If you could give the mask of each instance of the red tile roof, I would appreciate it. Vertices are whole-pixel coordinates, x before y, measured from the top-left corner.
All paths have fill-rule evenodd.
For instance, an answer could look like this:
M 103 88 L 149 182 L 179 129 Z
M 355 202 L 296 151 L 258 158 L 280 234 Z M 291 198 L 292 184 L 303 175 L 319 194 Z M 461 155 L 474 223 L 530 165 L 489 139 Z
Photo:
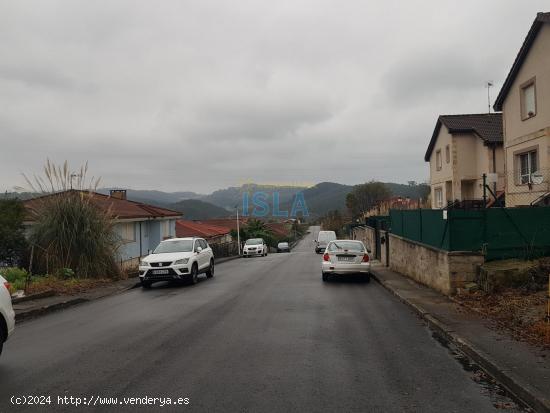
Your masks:
M 113 218 L 122 220 L 127 219 L 137 219 L 142 218 L 146 219 L 171 217 L 176 218 L 183 216 L 180 212 L 168 209 L 129 200 L 125 200 L 94 192 L 72 190 L 43 196 L 24 201 L 24 204 L 30 216 L 39 210 L 41 201 L 48 197 L 58 196 L 69 192 L 80 193 L 85 196 L 89 196 L 92 203 L 99 208 L 110 212 Z
M 230 217 L 228 218 L 211 219 L 203 220 L 194 221 L 196 222 L 204 224 L 222 227 L 227 227 L 227 228 L 236 230 L 237 226 L 236 217 Z M 249 219 L 246 217 L 239 217 L 239 224 L 241 228 L 247 225 Z
M 230 233 L 231 228 L 207 224 L 196 221 L 178 220 L 176 223 L 176 237 L 189 237 L 196 236 L 206 238 L 211 238 L 225 235 Z

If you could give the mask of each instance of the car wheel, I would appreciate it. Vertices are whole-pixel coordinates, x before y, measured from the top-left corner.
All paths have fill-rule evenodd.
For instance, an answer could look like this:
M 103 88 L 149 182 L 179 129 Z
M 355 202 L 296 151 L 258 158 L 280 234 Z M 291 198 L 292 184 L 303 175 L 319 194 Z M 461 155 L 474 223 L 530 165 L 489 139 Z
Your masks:
M 149 289 L 151 288 L 152 284 L 152 282 L 150 281 L 146 281 L 142 279 L 141 282 L 141 284 L 142 288 Z
M 198 281 L 198 267 L 196 263 L 192 266 L 190 277 L 189 275 L 189 282 L 192 284 L 196 284 Z
M 207 278 L 212 278 L 214 275 L 214 261 L 215 260 L 211 259 L 209 268 L 206 273 Z
M 322 273 L 322 280 L 325 282 L 329 281 L 328 275 L 324 273 Z
M 364 277 L 364 281 L 365 283 L 369 283 L 370 281 L 370 274 L 366 274 Z

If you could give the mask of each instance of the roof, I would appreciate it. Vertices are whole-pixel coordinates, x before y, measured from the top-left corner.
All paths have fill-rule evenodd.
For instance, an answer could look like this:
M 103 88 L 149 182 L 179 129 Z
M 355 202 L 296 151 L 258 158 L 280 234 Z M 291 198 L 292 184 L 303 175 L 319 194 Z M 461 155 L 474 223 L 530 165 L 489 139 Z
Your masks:
M 229 218 L 209 219 L 193 221 L 199 223 L 222 227 L 227 227 L 227 228 L 236 230 L 237 226 L 236 217 L 227 217 Z M 239 224 L 241 227 L 246 225 L 248 222 L 248 217 L 244 217 L 240 216 L 239 219 Z
M 226 235 L 231 232 L 231 228 L 202 223 L 201 222 L 184 220 L 177 220 L 176 223 L 176 236 L 180 238 L 183 237 L 191 237 L 196 236 L 205 238 L 209 238 Z
M 505 100 L 513 83 L 535 40 L 541 28 L 545 24 L 550 24 L 550 12 L 542 13 L 543 12 L 537 14 L 537 15 L 519 51 L 503 85 L 494 103 L 494 109 L 497 111 L 501 111 Z
M 445 125 L 451 134 L 462 133 L 472 133 L 478 136 L 487 144 L 503 144 L 503 134 L 502 113 L 487 113 L 485 114 L 472 114 L 450 115 L 440 115 L 438 119 L 424 158 L 426 162 L 428 162 L 434 147 L 442 125 Z
M 116 219 L 137 219 L 141 218 L 146 219 L 164 218 L 171 217 L 175 218 L 183 216 L 180 212 L 134 201 L 125 200 L 94 192 L 74 190 L 69 190 L 34 198 L 24 201 L 24 205 L 28 212 L 35 213 L 39 210 L 40 202 L 46 198 L 58 196 L 68 193 L 80 193 L 86 196 L 90 196 L 91 202 L 97 207 L 106 211 L 110 211 L 111 215 Z
M 274 223 L 267 223 L 265 224 L 266 228 L 272 232 L 274 234 L 278 236 L 285 237 L 289 236 L 290 234 L 291 225 L 287 223 L 280 223 L 276 222 Z

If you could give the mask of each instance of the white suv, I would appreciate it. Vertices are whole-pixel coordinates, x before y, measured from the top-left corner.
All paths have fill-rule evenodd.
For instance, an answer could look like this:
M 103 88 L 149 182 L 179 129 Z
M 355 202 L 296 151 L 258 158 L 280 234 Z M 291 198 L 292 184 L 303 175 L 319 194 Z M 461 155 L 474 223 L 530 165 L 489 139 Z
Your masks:
M 251 239 L 248 239 L 245 243 L 243 251 L 243 257 L 249 257 L 257 255 L 264 256 L 268 256 L 268 247 L 265 241 L 261 238 L 255 238 Z
M 141 284 L 144 288 L 150 288 L 153 282 L 160 281 L 187 281 L 195 285 L 200 273 L 205 273 L 208 278 L 214 277 L 214 258 L 213 251 L 205 240 L 201 238 L 189 237 L 187 238 L 176 238 L 162 241 L 152 253 L 140 261 L 139 269 L 139 273 Z
M 11 296 L 8 289 L 9 284 L 0 274 L 0 354 L 2 354 L 3 344 L 11 334 L 13 332 L 15 324 L 15 315 L 12 306 L 11 300 Z

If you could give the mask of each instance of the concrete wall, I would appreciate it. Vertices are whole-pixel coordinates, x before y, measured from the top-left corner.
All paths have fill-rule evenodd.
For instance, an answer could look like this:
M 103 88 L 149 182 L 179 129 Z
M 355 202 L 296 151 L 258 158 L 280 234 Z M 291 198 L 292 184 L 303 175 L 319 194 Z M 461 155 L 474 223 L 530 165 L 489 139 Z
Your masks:
M 466 282 L 475 281 L 476 277 L 476 266 L 484 263 L 484 258 L 481 254 L 466 252 L 450 252 L 442 250 L 402 238 L 391 233 L 389 237 L 390 263 L 390 269 L 401 273 L 448 296 L 456 293 L 456 287 L 462 287 Z

